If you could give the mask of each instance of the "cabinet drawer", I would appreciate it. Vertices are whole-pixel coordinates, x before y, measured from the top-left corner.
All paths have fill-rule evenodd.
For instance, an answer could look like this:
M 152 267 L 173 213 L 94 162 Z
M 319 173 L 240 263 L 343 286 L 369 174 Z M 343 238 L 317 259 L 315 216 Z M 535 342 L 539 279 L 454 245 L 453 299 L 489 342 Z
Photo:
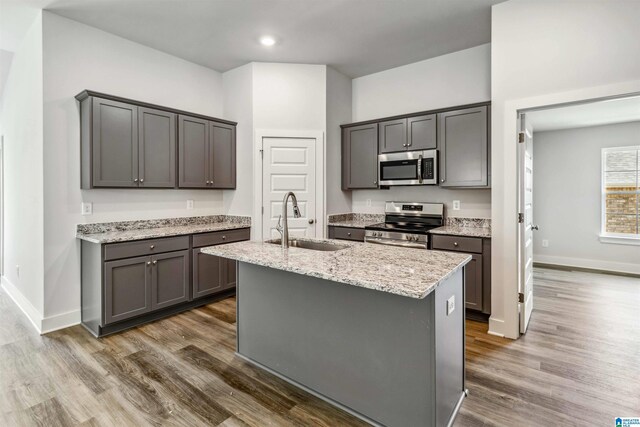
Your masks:
M 441 235 L 432 235 L 432 249 L 437 250 L 442 250 L 477 253 L 482 253 L 482 238 L 465 237 Z
M 338 239 L 360 241 L 364 241 L 365 233 L 365 229 L 355 228 L 337 227 L 333 227 L 333 232 L 332 234 L 334 239 Z
M 244 228 L 242 229 L 237 229 L 222 231 L 198 234 L 193 235 L 193 248 L 217 245 L 221 244 L 249 240 L 250 238 L 250 228 Z
M 119 243 L 109 244 L 105 245 L 105 261 L 116 259 L 150 255 L 166 252 L 188 249 L 189 245 L 189 236 L 176 236 L 176 237 Z

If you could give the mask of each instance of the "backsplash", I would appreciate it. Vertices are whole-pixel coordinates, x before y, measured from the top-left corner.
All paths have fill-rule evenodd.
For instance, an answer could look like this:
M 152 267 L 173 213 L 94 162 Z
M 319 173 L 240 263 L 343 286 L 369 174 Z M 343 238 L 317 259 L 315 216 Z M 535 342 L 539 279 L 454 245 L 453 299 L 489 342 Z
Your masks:
M 239 223 L 251 225 L 251 216 L 217 215 L 210 215 L 209 216 L 187 217 L 146 220 L 140 220 L 115 222 L 80 224 L 77 225 L 77 233 L 84 234 L 102 233 L 112 231 L 120 231 L 140 229 L 156 228 L 195 225 L 220 222 Z
M 344 213 L 340 214 L 333 214 L 328 216 L 328 223 L 335 222 L 359 221 L 366 222 L 383 222 L 385 216 L 384 214 L 362 213 Z
M 491 228 L 491 219 L 483 218 L 474 218 L 452 217 L 447 217 L 444 223 L 448 226 L 463 227 L 487 228 Z

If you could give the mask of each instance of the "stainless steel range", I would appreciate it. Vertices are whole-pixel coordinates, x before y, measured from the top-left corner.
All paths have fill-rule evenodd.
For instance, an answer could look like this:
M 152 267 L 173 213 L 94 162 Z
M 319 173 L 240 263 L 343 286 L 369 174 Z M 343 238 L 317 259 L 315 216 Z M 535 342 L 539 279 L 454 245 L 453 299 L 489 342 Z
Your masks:
M 436 203 L 402 202 L 386 202 L 385 209 L 385 222 L 365 227 L 365 242 L 380 244 L 427 249 L 429 246 L 429 230 L 444 225 L 444 204 Z

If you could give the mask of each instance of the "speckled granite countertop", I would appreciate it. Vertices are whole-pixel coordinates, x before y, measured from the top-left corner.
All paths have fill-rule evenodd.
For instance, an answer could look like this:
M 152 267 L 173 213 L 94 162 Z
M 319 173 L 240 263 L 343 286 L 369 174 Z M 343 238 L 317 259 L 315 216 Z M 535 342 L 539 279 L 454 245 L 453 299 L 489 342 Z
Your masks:
M 491 238 L 491 228 L 487 227 L 475 227 L 453 226 L 444 226 L 442 227 L 436 228 L 429 230 L 429 233 L 434 234 L 450 235 L 470 237 L 487 238 Z
M 245 228 L 250 227 L 250 217 L 242 216 L 215 215 L 209 216 L 132 221 L 88 224 L 79 224 L 77 228 L 76 237 L 82 240 L 100 244 L 131 241 L 191 234 Z
M 284 251 L 279 245 L 265 242 L 247 241 L 203 248 L 201 252 L 249 263 L 351 285 L 418 299 L 422 299 L 432 292 L 440 283 L 464 266 L 472 258 L 468 255 L 459 253 L 395 247 L 365 243 L 330 240 L 321 241 L 348 246 L 348 248 L 335 251 L 319 251 L 292 247 Z
M 336 214 L 328 216 L 328 226 L 346 227 L 355 228 L 364 228 L 369 225 L 384 222 L 385 214 L 373 214 L 351 213 L 344 214 Z

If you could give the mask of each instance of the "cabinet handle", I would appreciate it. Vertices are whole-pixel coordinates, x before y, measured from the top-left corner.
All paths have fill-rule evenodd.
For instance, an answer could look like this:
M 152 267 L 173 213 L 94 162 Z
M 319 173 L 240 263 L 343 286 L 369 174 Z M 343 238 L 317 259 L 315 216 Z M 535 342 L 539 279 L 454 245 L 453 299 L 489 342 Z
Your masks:
M 459 246 L 458 242 L 454 242 L 453 244 L 455 247 Z
M 154 249 L 155 247 L 156 246 L 152 244 L 151 246 L 150 244 L 150 249 Z
M 157 263 L 157 260 L 153 260 L 152 263 L 154 265 L 158 264 Z
M 377 184 L 377 180 L 375 180 L 374 179 L 373 184 Z
M 226 238 L 226 236 L 223 235 L 222 238 L 224 241 Z
M 150 265 L 151 265 L 151 262 L 149 261 L 145 264 Z
M 138 180 L 137 177 L 136 179 L 135 177 L 134 182 L 136 182 L 137 184 Z
M 144 182 L 144 178 L 141 178 L 140 181 L 142 184 Z
M 350 232 L 348 232 L 347 235 L 350 236 L 353 234 Z

